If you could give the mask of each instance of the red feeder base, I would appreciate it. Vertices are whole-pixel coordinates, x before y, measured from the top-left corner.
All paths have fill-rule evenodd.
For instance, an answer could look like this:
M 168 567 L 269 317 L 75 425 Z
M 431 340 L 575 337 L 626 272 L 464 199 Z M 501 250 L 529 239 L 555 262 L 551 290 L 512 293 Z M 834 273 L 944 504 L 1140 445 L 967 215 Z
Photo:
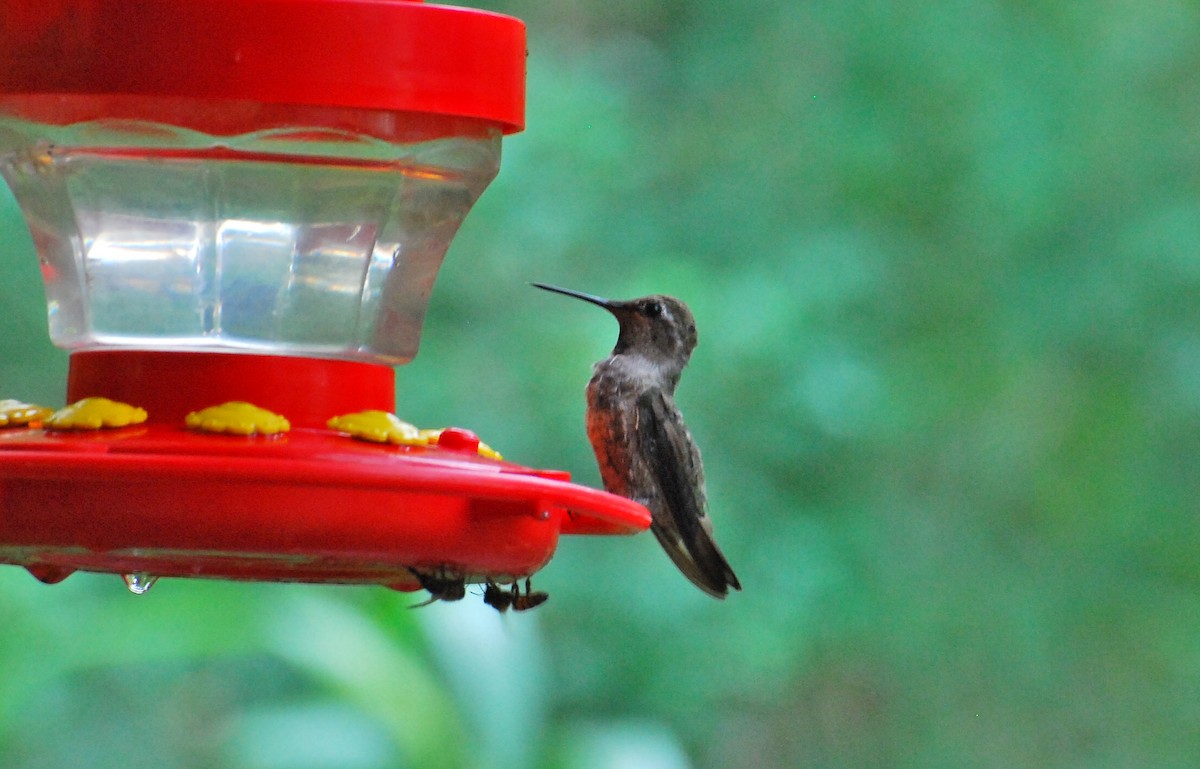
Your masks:
M 559 534 L 631 534 L 649 527 L 649 511 L 631 500 L 570 483 L 567 472 L 535 469 L 478 456 L 476 438 L 466 430 L 448 430 L 437 446 L 401 446 L 356 440 L 324 428 L 324 421 L 347 410 L 392 409 L 391 369 L 362 363 L 227 354 L 80 352 L 72 357 L 68 400 L 99 395 L 148 409 L 149 421 L 134 427 L 79 432 L 24 428 L 0 430 L 0 562 L 21 565 L 46 583 L 57 582 L 75 570 L 145 575 L 279 581 L 380 584 L 406 591 L 420 587 L 412 570 L 454 572 L 473 582 L 510 582 L 538 571 L 553 556 Z M 277 437 L 216 435 L 193 432 L 183 427 L 183 414 L 231 399 L 248 400 L 290 418 L 295 428 Z M 107 386 L 96 371 L 128 373 Z

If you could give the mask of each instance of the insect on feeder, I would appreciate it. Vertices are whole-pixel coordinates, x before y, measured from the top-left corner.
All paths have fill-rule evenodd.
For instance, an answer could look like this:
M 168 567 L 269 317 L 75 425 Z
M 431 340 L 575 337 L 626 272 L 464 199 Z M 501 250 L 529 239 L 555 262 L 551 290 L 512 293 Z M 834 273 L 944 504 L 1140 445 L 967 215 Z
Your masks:
M 649 513 L 632 501 L 569 482 L 568 473 L 506 463 L 467 429 L 420 431 L 396 418 L 393 368 L 415 355 L 429 296 L 444 253 L 464 216 L 498 171 L 502 137 L 523 127 L 525 39 L 521 21 L 493 13 L 397 0 L 16 0 L 0 7 L 0 169 L 31 231 L 44 280 L 52 342 L 70 352 L 65 408 L 55 412 L 7 399 L 0 410 L 0 562 L 23 566 L 44 583 L 58 582 L 76 570 L 122 574 L 136 593 L 160 576 L 376 584 L 408 591 L 443 580 L 504 584 L 527 577 L 549 562 L 561 534 L 624 534 L 647 529 Z

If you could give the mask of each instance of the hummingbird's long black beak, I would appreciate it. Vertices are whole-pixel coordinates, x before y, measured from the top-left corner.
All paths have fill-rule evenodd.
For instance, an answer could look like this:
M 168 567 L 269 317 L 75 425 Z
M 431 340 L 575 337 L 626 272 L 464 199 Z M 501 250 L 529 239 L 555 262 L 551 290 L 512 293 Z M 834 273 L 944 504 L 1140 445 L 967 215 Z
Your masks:
M 604 308 L 610 311 L 616 310 L 619 304 L 608 299 L 578 291 L 536 282 L 532 282 L 531 285 L 538 288 L 552 292 L 576 298 L 596 305 Z

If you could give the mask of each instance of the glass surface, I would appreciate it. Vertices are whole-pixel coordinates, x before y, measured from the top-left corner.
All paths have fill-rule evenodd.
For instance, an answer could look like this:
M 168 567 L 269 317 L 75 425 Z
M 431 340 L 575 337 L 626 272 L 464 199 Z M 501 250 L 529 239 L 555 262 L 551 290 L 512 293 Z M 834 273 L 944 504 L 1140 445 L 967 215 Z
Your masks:
M 403 363 L 416 353 L 429 294 L 445 253 L 464 216 L 499 169 L 499 131 L 398 142 L 329 127 L 280 127 L 231 137 L 215 137 L 182 128 L 130 120 L 97 120 L 57 127 L 10 115 L 0 117 L 0 171 L 23 211 L 41 259 L 53 342 L 67 349 L 131 346 L 164 349 L 235 349 Z

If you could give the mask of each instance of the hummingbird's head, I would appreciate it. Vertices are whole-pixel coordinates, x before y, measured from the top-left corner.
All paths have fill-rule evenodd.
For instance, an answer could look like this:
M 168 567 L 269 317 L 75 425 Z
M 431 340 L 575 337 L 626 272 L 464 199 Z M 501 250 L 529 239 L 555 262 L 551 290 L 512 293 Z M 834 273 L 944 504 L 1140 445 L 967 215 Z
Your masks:
M 617 318 L 620 324 L 620 332 L 615 352 L 638 352 L 651 358 L 678 361 L 680 369 L 685 365 L 697 343 L 697 334 L 694 318 L 688 307 L 682 301 L 666 295 L 654 295 L 621 302 L 611 302 L 608 308 Z
M 610 300 L 584 293 L 534 282 L 535 287 L 577 298 L 607 309 L 616 317 L 620 325 L 620 332 L 613 354 L 637 354 L 664 368 L 672 378 L 676 378 L 686 365 L 697 342 L 697 333 L 694 318 L 688 307 L 681 300 L 665 295 L 655 295 L 624 301 Z

